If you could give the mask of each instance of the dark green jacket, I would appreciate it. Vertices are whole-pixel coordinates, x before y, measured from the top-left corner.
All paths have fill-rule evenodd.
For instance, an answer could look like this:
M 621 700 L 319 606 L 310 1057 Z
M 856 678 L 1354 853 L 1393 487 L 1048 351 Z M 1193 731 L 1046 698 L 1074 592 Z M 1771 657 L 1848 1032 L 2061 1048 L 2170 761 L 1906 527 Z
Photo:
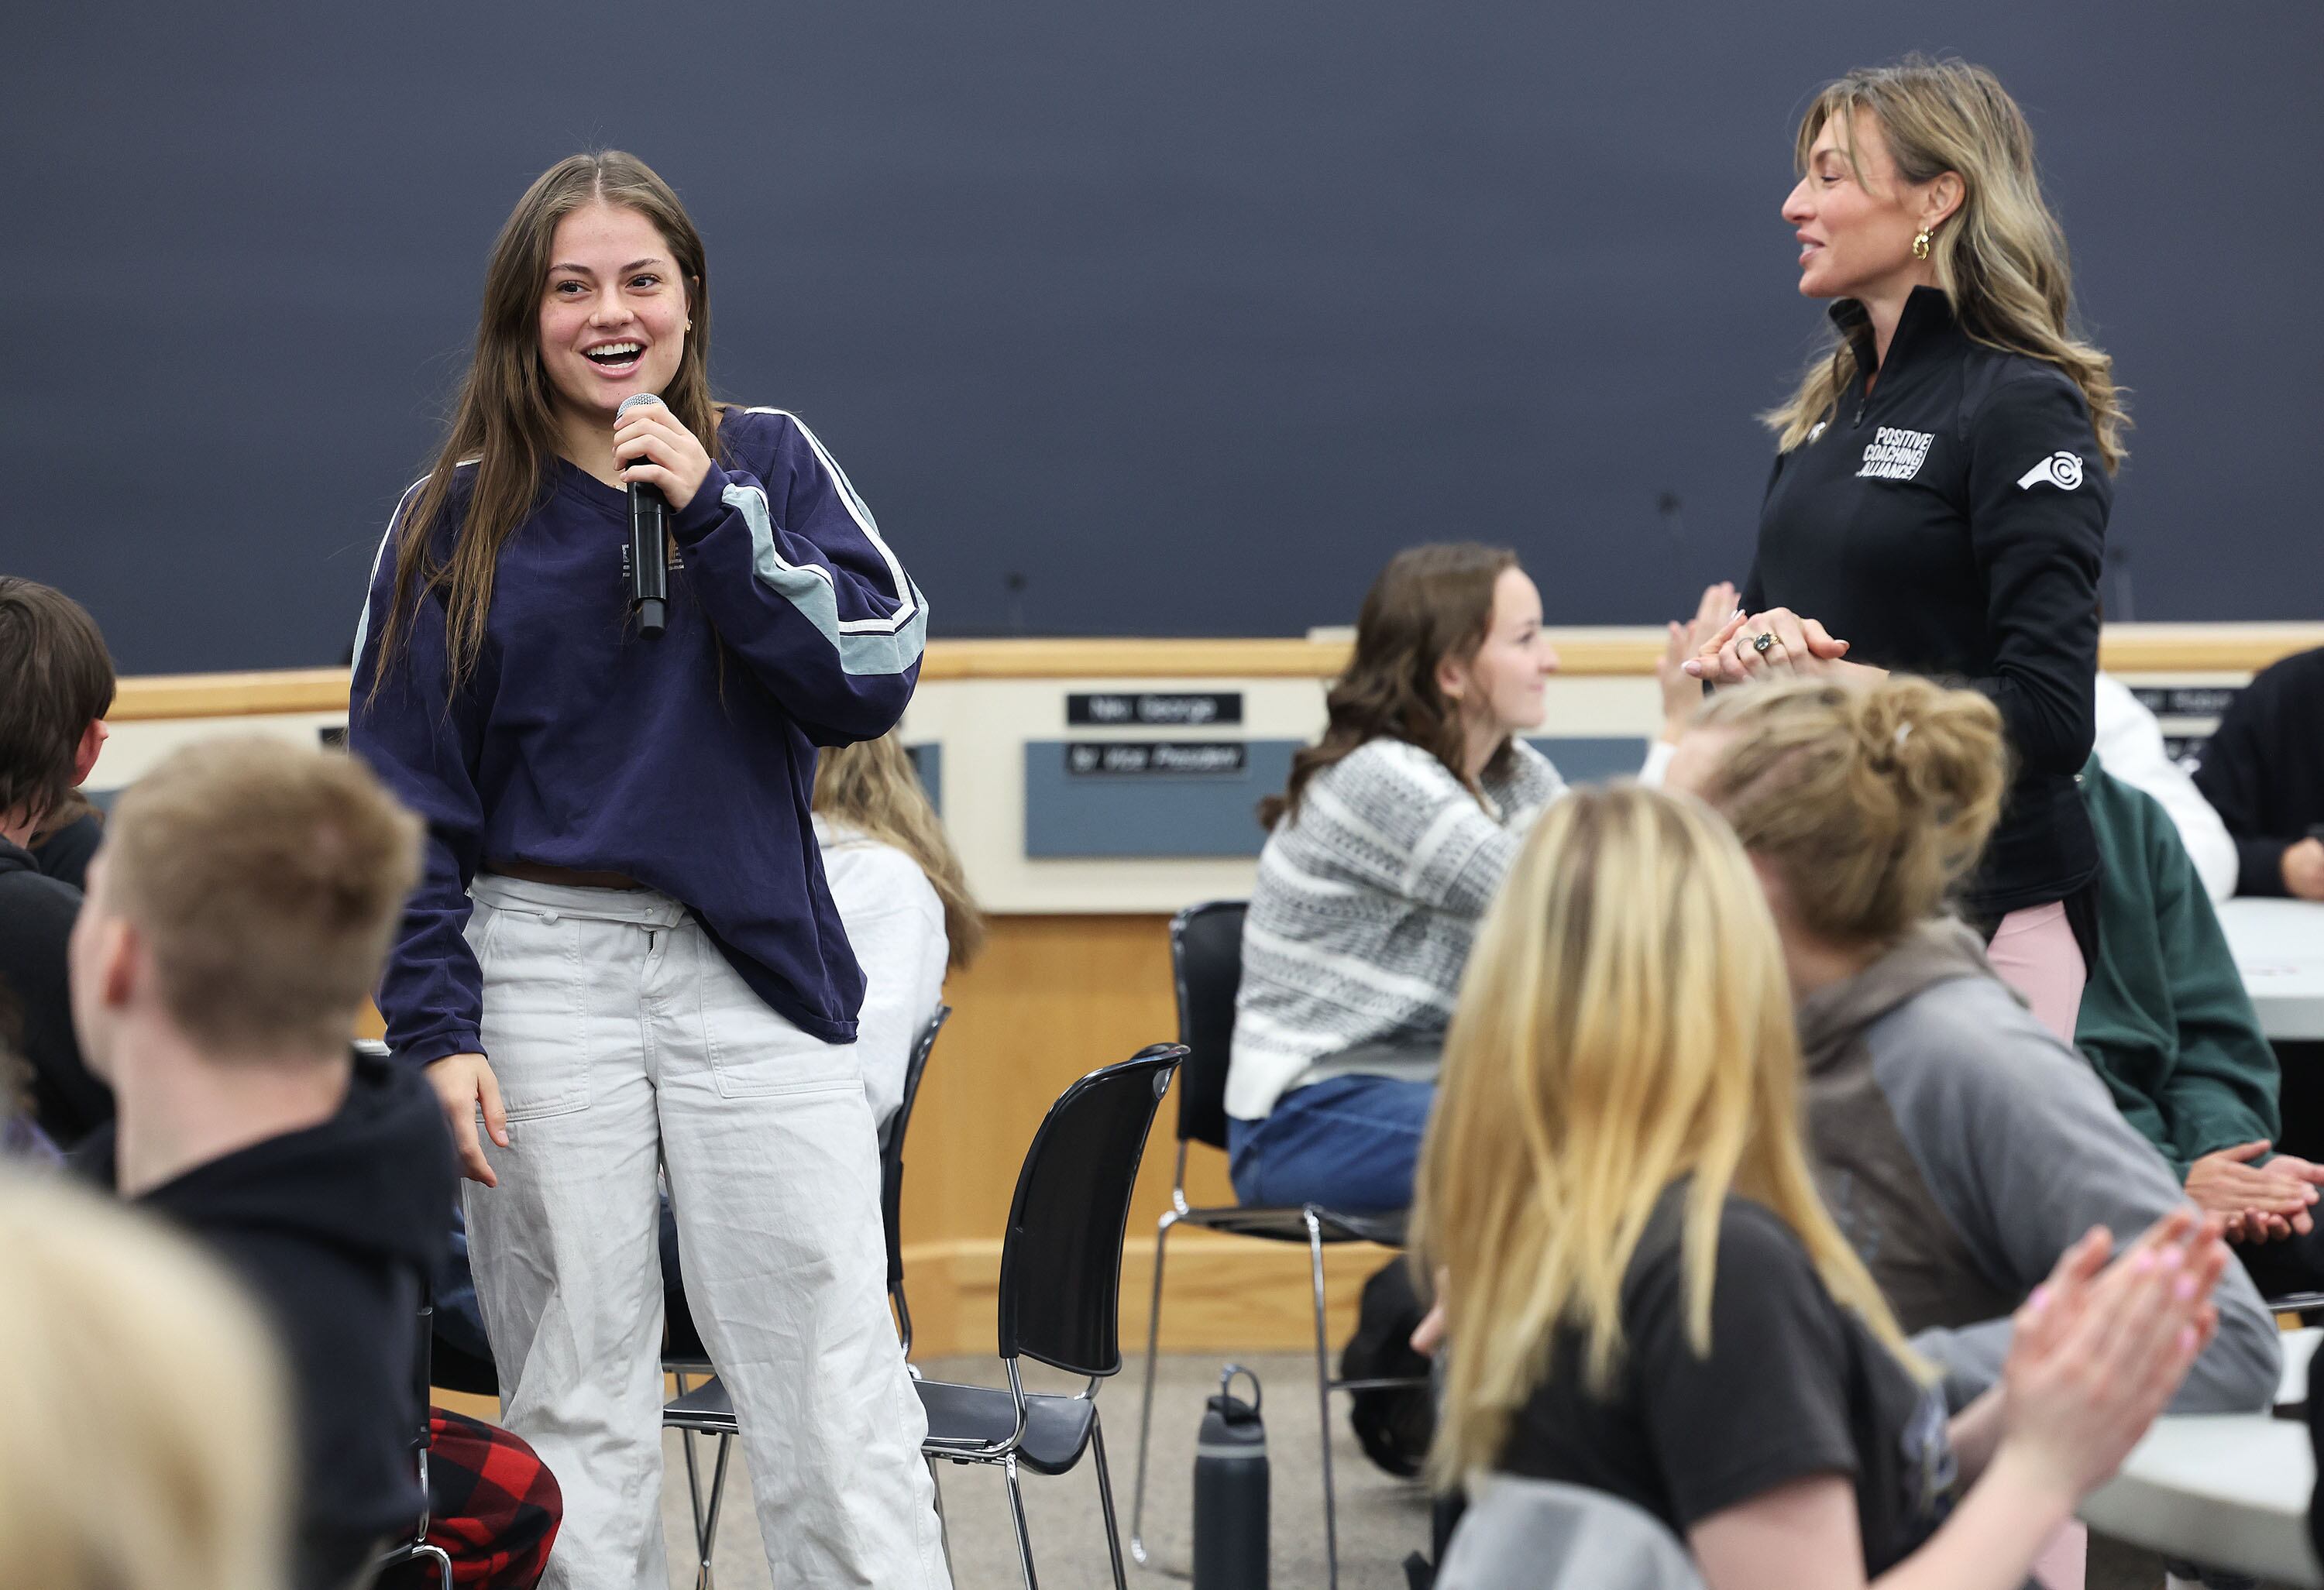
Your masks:
M 2099 963 L 2092 968 L 2080 1009 L 2075 1039 L 2133 1126 L 2154 1144 L 2182 1181 L 2193 1159 L 2240 1143 L 2277 1137 L 2280 1073 L 2208 896 L 2167 813 L 2154 799 L 2103 772 L 2094 756 L 2080 776 L 2080 790 L 2102 853 Z

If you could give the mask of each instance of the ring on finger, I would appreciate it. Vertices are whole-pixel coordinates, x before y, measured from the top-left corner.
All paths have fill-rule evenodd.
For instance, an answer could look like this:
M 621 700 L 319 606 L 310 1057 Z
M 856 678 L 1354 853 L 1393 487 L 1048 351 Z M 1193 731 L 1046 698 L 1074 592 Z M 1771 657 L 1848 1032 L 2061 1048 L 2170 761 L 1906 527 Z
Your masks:
M 1763 656 L 1778 642 L 1771 631 L 1759 633 L 1751 642 L 1753 650 Z

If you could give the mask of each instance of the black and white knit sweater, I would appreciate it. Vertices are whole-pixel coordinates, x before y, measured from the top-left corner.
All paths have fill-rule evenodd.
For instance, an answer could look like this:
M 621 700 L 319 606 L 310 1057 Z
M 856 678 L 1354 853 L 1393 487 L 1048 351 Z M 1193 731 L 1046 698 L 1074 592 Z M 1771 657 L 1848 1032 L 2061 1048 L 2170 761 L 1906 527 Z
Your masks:
M 1401 740 L 1379 737 L 1317 775 L 1305 787 L 1297 814 L 1279 821 L 1263 850 L 1244 931 L 1241 979 L 1226 1099 L 1229 1114 L 1249 1121 L 1266 1117 L 1283 1093 L 1329 1076 L 1355 1073 L 1431 1076 L 1478 924 L 1513 861 L 1535 817 L 1566 787 L 1550 761 L 1519 740 L 1507 777 L 1485 780 L 1482 804 L 1432 752 Z M 1415 1058 L 1398 1063 L 1395 1051 L 1412 1051 Z

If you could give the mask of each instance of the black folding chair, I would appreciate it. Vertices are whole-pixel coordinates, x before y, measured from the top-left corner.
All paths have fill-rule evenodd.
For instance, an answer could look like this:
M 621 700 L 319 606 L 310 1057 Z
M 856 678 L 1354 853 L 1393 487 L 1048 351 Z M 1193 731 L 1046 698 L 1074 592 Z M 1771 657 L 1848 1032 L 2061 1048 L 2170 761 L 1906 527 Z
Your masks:
M 902 1098 L 898 1109 L 881 1129 L 882 1209 L 888 1267 L 887 1277 L 889 1295 L 895 1310 L 902 1349 L 908 1361 L 912 1350 L 913 1330 L 905 1291 L 899 1226 L 900 1193 L 904 1172 L 903 1153 L 906 1134 L 931 1050 L 952 1009 L 939 1005 L 921 1034 L 908 1062 Z
M 374 1579 L 394 1568 L 418 1560 L 429 1564 L 439 1590 L 454 1590 L 453 1565 L 447 1551 L 427 1539 L 430 1525 L 429 1457 L 432 1438 L 430 1409 L 433 1319 L 433 1300 L 423 1289 L 418 1313 L 419 1327 L 415 1379 L 420 1424 L 413 1447 L 422 1507 L 412 1534 L 385 1552 L 374 1565 Z
M 714 1590 L 713 1553 L 733 1436 L 732 1429 L 706 1429 L 672 1414 L 696 1389 L 688 1382 L 713 1374 L 713 1366 L 680 1289 L 666 1291 L 666 1342 L 662 1368 L 676 1378 L 679 1396 L 665 1408 L 664 1427 L 680 1429 L 698 1558 L 696 1590 Z M 900 1189 L 903 1172 L 902 1153 L 908 1124 L 932 1049 L 952 1009 L 940 1005 L 923 1028 L 908 1060 L 903 1095 L 898 1109 L 881 1128 L 881 1198 L 889 1296 L 896 1311 L 902 1349 L 908 1359 L 912 1345 L 912 1326 L 904 1288 L 899 1235 Z M 702 1489 L 695 1435 L 716 1433 L 718 1439 L 707 1498 Z
M 1226 1084 L 1241 963 L 1240 949 L 1246 902 L 1216 901 L 1188 907 L 1172 920 L 1170 933 L 1180 1038 L 1187 1055 L 1179 1075 L 1176 1158 L 1170 1208 L 1160 1218 L 1157 1234 L 1130 1543 L 1132 1557 L 1143 1567 L 1149 1559 L 1142 1534 L 1142 1510 L 1148 1458 L 1167 1239 L 1176 1224 L 1279 1243 L 1305 1243 L 1309 1249 L 1322 1445 L 1322 1475 L 1329 1585 L 1336 1587 L 1336 1512 L 1331 1433 L 1331 1393 L 1427 1384 L 1424 1378 L 1337 1379 L 1331 1374 L 1325 1306 L 1323 1248 L 1328 1245 L 1361 1241 L 1401 1247 L 1404 1239 L 1406 1213 L 1355 1214 L 1331 1210 L 1319 1205 L 1193 1207 L 1185 1196 L 1188 1144 L 1198 1141 L 1224 1151 L 1227 1145 Z
M 929 1423 L 924 1452 L 930 1459 L 997 1466 L 1004 1471 L 1025 1590 L 1038 1590 L 1019 1476 L 1019 1466 L 1057 1475 L 1074 1468 L 1084 1452 L 1093 1452 L 1116 1590 L 1127 1590 L 1102 1435 L 1094 1397 L 1099 1382 L 1121 1367 L 1118 1335 L 1120 1272 L 1130 1198 L 1151 1122 L 1185 1048 L 1155 1044 L 1126 1062 L 1084 1076 L 1057 1098 L 1038 1130 L 1023 1161 L 1004 1237 L 998 1296 L 998 1349 L 1009 1380 L 1007 1389 L 922 1380 L 914 1382 Z M 671 1414 L 696 1429 L 732 1433 L 736 1424 L 724 1388 L 715 1379 L 671 1404 Z M 1070 1395 L 1028 1393 L 1020 1383 L 1020 1356 L 1088 1379 L 1083 1389 Z

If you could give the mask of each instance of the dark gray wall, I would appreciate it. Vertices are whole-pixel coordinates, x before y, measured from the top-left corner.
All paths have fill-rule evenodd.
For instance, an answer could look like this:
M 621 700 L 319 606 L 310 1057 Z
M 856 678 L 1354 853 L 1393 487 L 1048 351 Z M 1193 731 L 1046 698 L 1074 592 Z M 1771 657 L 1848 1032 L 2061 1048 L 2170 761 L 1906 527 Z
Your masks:
M 931 596 L 937 632 L 1268 633 L 1347 620 L 1378 563 L 1400 544 L 1462 535 L 1515 543 L 1540 577 L 1554 621 L 1643 622 L 1686 610 L 1702 582 L 1743 572 L 1769 446 L 1749 415 L 1780 395 L 1818 333 L 1781 220 L 1794 117 L 1814 84 L 1911 48 L 1957 51 L 1996 67 L 2031 112 L 2094 334 L 2116 354 L 2140 422 L 2114 526 L 2135 579 L 2108 599 L 2146 619 L 2312 618 L 2324 611 L 2324 548 L 2310 506 L 2323 337 L 2310 282 L 2324 258 L 2324 8 L 2304 0 L 2236 5 L 1769 3 L 1687 6 L 1406 3 L 634 5 L 170 5 L 18 6 L 0 52 L 0 136 L 10 172 L 0 562 L 83 596 L 132 672 L 320 663 L 341 654 L 383 516 L 426 453 L 466 352 L 486 244 L 527 179 L 576 146 L 630 147 L 679 187 L 712 245 L 721 391 L 801 411 L 843 460 Z

